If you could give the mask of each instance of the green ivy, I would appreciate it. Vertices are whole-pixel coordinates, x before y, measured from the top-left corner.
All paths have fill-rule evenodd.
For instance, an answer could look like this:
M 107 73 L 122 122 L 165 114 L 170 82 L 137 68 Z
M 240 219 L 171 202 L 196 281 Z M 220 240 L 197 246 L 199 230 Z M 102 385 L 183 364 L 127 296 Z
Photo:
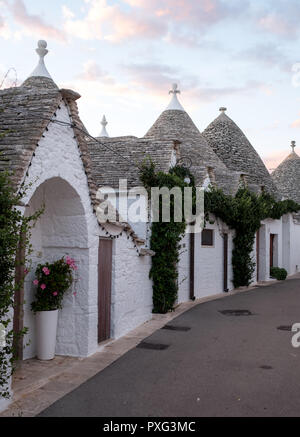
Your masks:
M 221 189 L 213 188 L 209 191 L 205 193 L 205 211 L 207 219 L 210 212 L 227 224 L 231 229 L 235 230 L 235 234 L 233 242 L 234 246 L 232 253 L 233 279 L 234 287 L 249 286 L 252 281 L 253 274 L 255 269 L 255 263 L 251 256 L 255 239 L 256 232 L 260 229 L 262 221 L 268 218 L 273 219 L 280 219 L 284 214 L 296 212 L 300 210 L 300 205 L 291 200 L 277 201 L 270 195 L 264 192 L 257 194 L 250 191 L 247 186 L 241 186 L 234 196 L 224 194 Z
M 161 215 L 161 198 L 160 201 L 160 213 L 159 222 L 152 222 L 152 229 L 150 247 L 156 253 L 152 260 L 152 266 L 150 272 L 150 277 L 153 281 L 153 313 L 164 313 L 173 310 L 178 294 L 178 273 L 177 266 L 179 259 L 180 243 L 186 228 L 186 224 L 184 220 L 181 222 L 174 222 L 174 200 L 171 195 L 170 210 L 170 222 L 163 222 Z M 182 191 L 185 187 L 194 185 L 194 179 L 189 170 L 178 166 L 171 169 L 169 173 L 155 172 L 155 166 L 151 160 L 149 164 L 145 163 L 141 166 L 140 178 L 150 195 L 151 187 L 166 187 L 171 190 L 174 187 L 180 187 Z M 191 181 L 189 185 L 184 182 L 186 176 L 190 177 Z
M 253 193 L 245 186 L 241 186 L 234 196 L 225 194 L 221 189 L 210 186 L 210 190 L 205 192 L 205 215 L 206 221 L 210 221 L 209 215 L 212 214 L 220 219 L 236 232 L 233 241 L 234 247 L 232 253 L 233 279 L 234 287 L 250 286 L 255 268 L 255 263 L 251 256 L 255 240 L 256 233 L 260 228 L 262 221 L 268 218 L 279 219 L 286 214 L 300 211 L 300 205 L 291 200 L 277 201 L 270 195 L 265 192 L 258 194 Z M 165 313 L 173 309 L 177 298 L 178 290 L 178 272 L 177 267 L 179 259 L 180 242 L 185 232 L 186 226 L 184 219 L 182 223 L 176 223 L 172 220 L 174 205 L 171 201 L 171 223 L 162 222 L 161 216 L 159 222 L 152 223 L 151 248 L 156 254 L 152 259 L 152 266 L 149 277 L 153 279 L 153 313 Z M 176 166 L 167 173 L 155 172 L 155 166 L 151 160 L 149 164 L 145 163 L 141 166 L 140 179 L 150 194 L 151 187 L 180 187 L 182 191 L 188 185 L 184 182 L 185 176 L 189 177 L 195 194 L 195 181 L 193 176 L 187 168 Z
M 15 283 L 16 255 L 18 249 L 24 250 L 25 254 L 25 259 L 19 267 L 24 270 L 24 277 L 26 273 L 25 269 L 26 261 L 31 249 L 30 244 L 30 229 L 41 213 L 41 210 L 29 217 L 25 217 L 17 207 L 20 203 L 24 195 L 24 191 L 16 194 L 11 182 L 9 173 L 5 171 L 0 171 L 0 322 L 5 329 L 6 333 L 6 346 L 0 349 L 0 397 L 9 398 L 8 381 L 14 369 L 14 362 L 18 358 L 14 346 L 20 338 L 26 333 L 26 329 L 16 333 L 11 329 L 12 323 L 12 316 L 14 305 L 14 295 L 19 292 L 23 284 L 24 278 L 19 283 Z M 21 234 L 25 237 L 20 238 Z

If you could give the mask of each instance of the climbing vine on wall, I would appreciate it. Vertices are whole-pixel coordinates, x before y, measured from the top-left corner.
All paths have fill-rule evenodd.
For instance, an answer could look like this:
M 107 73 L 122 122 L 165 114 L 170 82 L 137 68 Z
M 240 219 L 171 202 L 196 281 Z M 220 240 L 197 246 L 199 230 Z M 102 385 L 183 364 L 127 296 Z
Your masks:
M 268 218 L 273 219 L 279 219 L 286 214 L 300 211 L 300 205 L 291 200 L 277 201 L 266 192 L 256 194 L 250 191 L 247 186 L 241 186 L 234 196 L 225 194 L 222 190 L 211 186 L 209 190 L 205 192 L 205 218 L 208 222 L 211 214 L 220 219 L 235 231 L 233 253 L 232 251 L 233 283 L 235 287 L 246 286 L 250 285 L 255 267 L 255 263 L 251 257 L 255 239 L 255 235 L 261 225 L 261 221 Z M 186 224 L 184 220 L 179 223 L 172 220 L 174 209 L 174 205 L 171 200 L 171 220 L 168 224 L 160 220 L 152 223 L 151 248 L 156 254 L 152 259 L 152 267 L 149 275 L 153 280 L 153 313 L 165 313 L 172 310 L 177 299 L 178 287 L 177 283 L 178 277 L 177 267 L 179 259 L 180 241 L 185 232 Z M 174 187 L 180 187 L 182 191 L 185 186 L 192 186 L 195 194 L 195 185 L 194 178 L 188 169 L 178 166 L 171 169 L 169 173 L 157 172 L 152 161 L 141 166 L 140 179 L 150 194 L 151 187 L 166 187 L 170 189 Z M 187 176 L 190 180 L 189 185 L 183 181 Z
M 10 394 L 8 386 L 8 382 L 14 368 L 14 362 L 17 358 L 17 354 L 16 345 L 26 331 L 25 329 L 19 332 L 15 332 L 12 328 L 12 320 L 14 305 L 14 294 L 20 292 L 24 278 L 27 274 L 26 263 L 26 257 L 30 252 L 30 228 L 43 211 L 39 211 L 31 217 L 24 217 L 22 213 L 17 207 L 20 203 L 25 191 L 16 195 L 11 183 L 8 172 L 4 171 L 0 171 L 0 397 L 8 398 Z M 16 268 L 22 273 L 23 278 L 17 281 L 15 277 Z M 23 260 L 17 260 L 16 257 L 17 252 L 25 254 Z
M 209 212 L 213 214 L 224 222 L 231 228 L 235 230 L 235 234 L 233 242 L 234 246 L 232 254 L 233 278 L 233 283 L 235 287 L 246 286 L 250 285 L 255 268 L 255 263 L 251 256 L 255 239 L 255 235 L 261 225 L 261 221 L 268 218 L 273 219 L 280 219 L 284 214 L 296 212 L 300 210 L 300 205 L 291 200 L 277 201 L 270 195 L 265 192 L 258 194 L 252 192 L 245 186 L 241 186 L 234 196 L 224 194 L 221 189 L 213 188 L 209 191 L 205 193 L 205 211 L 207 219 Z
M 150 277 L 153 281 L 153 313 L 164 313 L 173 310 L 177 297 L 178 291 L 178 274 L 177 265 L 179 260 L 180 242 L 185 232 L 186 226 L 184 219 L 180 222 L 174 222 L 174 200 L 171 195 L 170 208 L 170 222 L 163 222 L 161 214 L 161 198 L 160 201 L 160 213 L 159 222 L 152 222 L 152 227 L 150 247 L 156 254 L 152 259 L 152 267 L 150 271 Z M 182 191 L 185 187 L 194 185 L 194 179 L 187 168 L 177 166 L 172 168 L 169 173 L 155 172 L 155 165 L 151 161 L 148 163 L 144 163 L 141 168 L 140 178 L 150 195 L 151 187 L 166 187 L 171 189 L 178 186 Z M 191 182 L 188 184 L 183 180 L 188 176 Z

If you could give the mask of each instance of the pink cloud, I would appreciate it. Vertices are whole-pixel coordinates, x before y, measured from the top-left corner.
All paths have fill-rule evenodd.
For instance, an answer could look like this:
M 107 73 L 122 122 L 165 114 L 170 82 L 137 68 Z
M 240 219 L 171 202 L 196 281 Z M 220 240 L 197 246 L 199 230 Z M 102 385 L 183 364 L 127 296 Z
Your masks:
M 299 118 L 298 118 L 294 121 L 291 123 L 291 127 L 294 128 L 300 128 L 300 112 L 299 114 Z
M 0 37 L 6 39 L 10 38 L 11 34 L 11 30 L 10 32 L 9 26 L 6 19 L 2 16 L 4 15 L 0 15 Z M 0 6 L 5 5 L 5 3 L 0 1 Z
M 8 6 L 10 9 L 16 22 L 20 24 L 26 32 L 30 34 L 34 34 L 42 38 L 52 38 L 61 41 L 65 41 L 66 37 L 63 31 L 55 27 L 44 22 L 44 21 L 40 16 L 36 15 L 29 14 L 27 10 L 23 0 L 14 0 L 13 4 Z
M 288 38 L 292 38 L 296 36 L 299 31 L 299 27 L 298 25 L 300 17 L 299 2 L 298 0 L 276 0 L 276 2 L 273 1 L 270 6 L 262 4 L 261 9 L 256 12 L 256 17 L 255 17 L 258 27 L 267 32 L 281 37 Z
M 243 9 L 239 7 L 228 6 L 227 2 L 220 0 L 203 0 L 199 1 L 193 0 L 123 0 L 116 4 L 112 4 L 107 0 L 87 0 L 88 9 L 86 15 L 82 18 L 75 18 L 74 13 L 68 9 L 64 26 L 65 31 L 73 36 L 88 40 L 92 39 L 107 40 L 113 42 L 119 42 L 133 38 L 139 37 L 152 39 L 157 38 L 167 38 L 181 34 L 183 42 L 185 38 L 197 40 L 199 44 L 200 34 L 210 26 L 230 16 L 234 12 L 236 16 Z
M 120 42 L 129 38 L 142 36 L 148 38 L 160 37 L 166 33 L 166 27 L 164 22 L 155 20 L 151 16 L 141 14 L 138 10 L 133 13 L 124 11 L 117 5 L 109 5 L 108 0 L 90 0 L 88 4 L 90 5 L 86 16 L 82 19 L 74 19 L 70 18 L 65 21 L 64 28 L 68 34 L 88 40 L 91 39 L 107 40 L 113 42 Z
M 258 23 L 261 28 L 275 34 L 287 36 L 294 32 L 291 28 L 289 23 L 288 23 L 286 19 L 276 15 L 277 14 L 267 14 L 267 15 L 259 19 Z
M 124 72 L 128 74 L 132 84 L 139 89 L 143 88 L 148 90 L 152 93 L 159 96 L 166 96 L 170 88 L 172 83 L 179 83 L 181 89 L 187 98 L 203 102 L 215 101 L 219 97 L 252 92 L 261 88 L 262 84 L 255 81 L 248 81 L 245 85 L 237 86 L 224 87 L 202 86 L 197 75 L 187 74 L 181 69 L 162 64 L 147 63 L 145 64 L 130 64 L 123 66 Z
M 83 72 L 76 77 L 80 79 L 88 81 L 99 81 L 99 80 L 106 84 L 110 84 L 108 85 L 114 84 L 115 80 L 94 61 L 91 60 L 86 62 L 83 66 Z
M 228 15 L 232 9 L 226 5 L 222 0 L 200 0 L 202 1 L 189 0 L 123 0 L 128 4 L 134 7 L 138 7 L 157 16 L 169 17 L 175 21 L 189 24 L 193 23 L 199 26 L 216 22 Z

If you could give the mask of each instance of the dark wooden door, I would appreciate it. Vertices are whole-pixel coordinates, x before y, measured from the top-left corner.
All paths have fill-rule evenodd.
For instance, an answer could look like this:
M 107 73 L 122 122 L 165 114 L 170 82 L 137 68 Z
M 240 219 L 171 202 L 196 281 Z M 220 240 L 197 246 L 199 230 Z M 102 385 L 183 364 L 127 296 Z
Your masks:
M 190 298 L 191 300 L 195 300 L 195 290 L 194 279 L 195 271 L 194 267 L 195 259 L 195 235 L 196 234 L 192 233 L 190 235 Z
M 256 267 L 257 277 L 257 281 L 259 281 L 260 271 L 259 272 L 260 255 L 260 231 L 258 230 L 256 234 Z
M 111 332 L 111 294 L 112 272 L 112 240 L 108 239 L 103 239 L 101 238 L 99 242 L 98 276 L 98 341 L 99 343 L 106 340 L 110 338 Z
M 227 292 L 228 292 L 228 234 L 224 234 L 223 238 L 224 240 L 224 258 L 223 256 L 224 262 L 224 291 Z
M 274 265 L 274 246 L 275 234 L 270 234 L 270 267 L 271 269 Z

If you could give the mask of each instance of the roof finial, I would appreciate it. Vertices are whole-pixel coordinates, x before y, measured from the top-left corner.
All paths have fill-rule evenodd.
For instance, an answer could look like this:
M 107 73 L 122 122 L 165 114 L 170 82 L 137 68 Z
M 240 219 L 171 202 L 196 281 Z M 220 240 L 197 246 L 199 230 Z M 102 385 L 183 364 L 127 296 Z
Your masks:
M 180 89 L 179 91 L 178 86 L 175 82 L 172 86 L 172 90 L 169 91 L 169 94 L 172 94 L 172 99 L 169 105 L 166 109 L 167 110 L 179 110 L 184 111 L 184 109 L 178 100 L 177 95 L 178 94 L 180 94 Z
M 296 143 L 296 141 L 291 141 L 291 145 L 293 153 L 295 153 Z
M 44 62 L 44 58 L 47 54 L 48 53 L 47 46 L 47 42 L 43 40 L 39 40 L 38 43 L 38 47 L 35 52 L 39 55 L 39 62 L 37 66 L 34 71 L 33 71 L 29 77 L 46 77 L 52 79 L 46 67 Z
M 220 112 L 225 113 L 227 110 L 227 108 L 225 107 L 220 107 L 219 110 Z
M 181 93 L 179 89 L 178 91 L 178 84 L 174 83 L 173 85 L 172 83 L 172 90 L 169 91 L 169 94 L 179 94 Z
M 99 136 L 102 137 L 109 137 L 108 133 L 107 132 L 106 127 L 108 123 L 104 114 L 101 122 L 102 128 L 102 130 Z

